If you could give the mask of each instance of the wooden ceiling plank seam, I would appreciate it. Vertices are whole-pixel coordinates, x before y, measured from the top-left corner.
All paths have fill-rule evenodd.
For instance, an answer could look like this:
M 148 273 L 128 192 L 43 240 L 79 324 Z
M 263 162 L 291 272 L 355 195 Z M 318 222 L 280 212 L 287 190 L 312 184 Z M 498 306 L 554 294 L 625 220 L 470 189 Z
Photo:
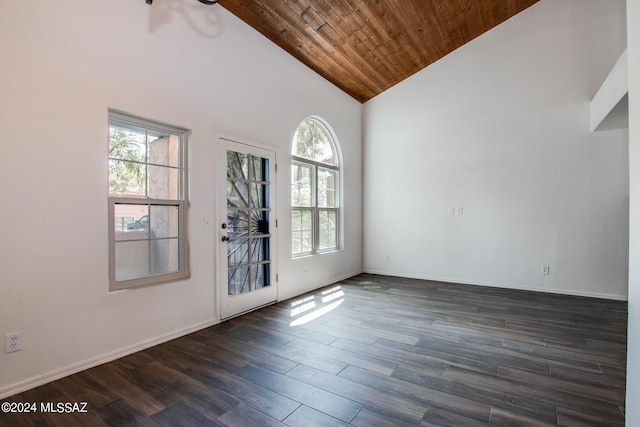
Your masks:
M 468 30 L 469 41 L 474 39 L 484 33 L 486 28 L 489 28 L 484 22 L 482 15 L 480 13 L 478 5 L 478 0 L 464 0 L 465 5 L 464 14 L 465 23 Z
M 379 61 L 387 66 L 394 76 L 398 73 L 394 69 L 390 68 L 391 62 L 386 60 L 384 54 L 382 58 L 378 53 L 383 52 L 390 57 L 394 53 L 388 50 L 389 43 L 381 35 L 379 31 L 376 31 L 375 27 L 371 25 L 371 20 L 366 18 L 365 14 L 360 12 L 360 4 L 355 4 L 349 0 L 343 0 L 343 4 L 347 11 L 344 16 L 353 16 L 357 18 L 361 25 L 362 30 L 367 33 L 369 42 L 376 46 L 370 50 L 372 53 Z
M 472 0 L 473 4 L 473 7 L 475 10 L 474 14 L 477 18 L 477 25 L 482 29 L 487 28 L 491 28 L 490 24 L 486 22 L 485 18 L 481 12 L 480 1 L 482 0 Z
M 451 48 L 454 50 L 466 43 L 467 40 L 464 33 L 464 29 L 460 22 L 460 16 L 457 3 L 446 0 L 440 0 L 437 4 L 438 12 L 442 19 L 446 30 L 451 40 Z
M 343 0 L 318 0 L 316 3 L 318 8 L 325 14 L 331 17 L 330 21 L 337 22 L 342 22 L 347 29 L 351 32 L 356 33 L 363 29 L 364 23 L 359 18 L 359 17 L 351 13 L 351 9 L 345 3 Z M 359 37 L 362 42 L 367 42 L 367 37 Z
M 343 52 L 347 58 L 352 58 L 350 62 L 357 62 L 362 65 L 354 64 L 357 66 L 362 66 L 367 69 L 367 73 L 373 79 L 377 81 L 379 86 L 384 87 L 386 83 L 392 76 L 390 70 L 375 57 L 370 49 L 365 45 L 348 25 L 328 6 L 326 1 L 312 1 L 306 0 L 309 4 L 313 3 L 311 7 L 316 6 L 319 10 L 315 11 L 326 19 L 328 28 L 322 28 L 318 33 L 326 33 L 325 37 L 327 37 L 338 46 L 344 45 Z M 352 42 L 348 41 L 352 39 L 357 39 Z
M 399 0 L 389 0 L 390 4 L 400 8 L 400 5 L 404 5 L 404 8 L 409 8 L 409 12 L 405 11 L 412 23 L 418 42 L 428 54 L 430 63 L 434 62 L 445 54 L 449 41 L 442 27 L 441 22 L 434 7 L 432 2 L 424 2 L 420 0 L 405 1 Z
M 472 32 L 469 26 L 467 16 L 468 10 L 465 3 L 464 4 L 465 0 L 458 0 L 452 4 L 456 11 L 455 14 L 455 22 L 457 22 L 458 26 L 463 42 L 461 45 L 468 43 L 472 38 Z
M 365 24 L 380 42 L 380 47 L 373 51 L 378 56 L 394 68 L 395 82 L 405 73 L 405 66 L 413 61 L 410 55 L 398 48 L 403 44 L 398 42 L 400 31 L 394 31 L 392 27 L 388 24 L 388 10 L 383 7 L 381 8 L 379 3 L 373 2 L 362 2 L 361 7 L 354 8 L 352 3 L 351 7 L 358 13 Z
M 350 62 L 359 69 L 364 69 L 365 73 L 373 83 L 375 83 L 377 88 L 385 87 L 387 78 L 380 77 L 380 72 L 361 56 L 348 44 L 341 45 L 337 43 L 336 49 L 342 53 L 346 61 Z M 331 26 L 330 23 L 319 30 L 317 33 L 322 36 L 328 41 L 337 39 L 335 31 Z
M 291 54 L 291 48 L 288 49 L 282 46 L 283 44 L 279 37 L 275 35 L 282 35 L 287 30 L 275 28 L 272 21 L 267 21 L 265 12 L 263 13 L 264 8 L 262 7 L 258 10 L 251 8 L 242 7 L 242 0 L 223 0 L 219 2 L 223 7 L 249 25 L 254 29 Z
M 313 39 L 320 43 L 330 46 L 340 55 L 344 58 L 342 63 L 352 63 L 353 69 L 362 74 L 361 82 L 375 90 L 380 90 L 385 84 L 386 79 L 379 78 L 376 71 L 367 61 L 363 60 L 359 53 L 351 50 L 349 44 L 343 43 L 343 38 L 336 33 L 331 24 L 328 22 L 317 30 L 310 28 L 305 29 L 308 35 Z M 295 3 L 297 9 L 304 10 L 308 10 L 313 7 L 303 0 L 289 0 L 289 3 Z M 323 37 L 324 41 L 319 39 Z
M 432 3 L 433 8 L 436 12 L 439 23 L 440 28 L 444 28 L 443 29 L 446 35 L 447 43 L 447 47 L 445 51 L 445 55 L 455 49 L 455 45 L 454 40 L 452 40 L 451 34 L 449 30 L 449 27 L 446 22 L 448 17 L 443 16 L 443 14 L 440 9 L 438 3 L 438 2 L 442 0 L 431 0 L 431 5 Z
M 367 87 L 371 93 L 382 88 L 374 86 L 371 81 L 368 84 L 362 83 L 370 79 L 362 71 L 348 62 L 345 65 L 344 61 L 336 61 L 334 57 L 339 56 L 344 59 L 343 55 L 338 55 L 334 49 L 335 47 L 321 38 L 315 38 L 307 31 L 301 31 L 291 20 L 292 16 L 282 9 L 282 3 L 278 2 L 269 2 L 270 7 L 265 4 L 264 9 L 269 11 L 275 20 L 279 20 L 283 24 L 294 34 L 299 34 L 309 40 L 317 42 L 317 46 L 324 54 L 324 58 L 330 58 L 332 62 L 347 72 L 337 73 L 324 71 L 319 73 L 338 86 L 345 85 L 343 79 L 353 81 L 349 86 L 359 86 L 362 90 L 362 86 Z M 316 64 L 316 70 L 327 70 L 326 66 Z M 340 80 L 335 79 L 339 74 Z
M 474 38 L 474 31 L 471 24 L 469 22 L 469 15 L 470 11 L 466 0 L 457 0 L 454 5 L 456 12 L 456 21 L 458 22 L 460 34 L 461 34 L 463 42 L 460 46 L 464 45 L 470 41 Z
M 312 28 L 317 31 L 321 27 L 327 23 L 311 6 L 307 4 L 306 8 L 302 8 L 298 1 L 292 0 L 284 0 L 284 3 L 292 9 L 296 13 Z
M 389 86 L 390 87 L 394 85 L 406 77 L 406 69 L 404 65 L 412 60 L 405 50 L 393 50 L 389 47 L 397 46 L 393 37 L 393 33 L 386 28 L 382 29 L 382 24 L 379 18 L 380 13 L 371 8 L 373 2 L 369 2 L 361 0 L 347 0 L 354 13 L 360 16 L 363 21 L 369 28 L 376 38 L 381 39 L 381 48 L 373 52 L 376 56 L 380 56 L 382 60 L 387 62 L 394 72 L 394 79 Z
M 355 34 L 357 34 L 358 38 L 372 51 L 381 45 L 380 41 L 376 38 L 360 17 L 354 14 L 348 4 L 343 0 L 324 0 L 324 2 L 340 21 L 344 22 L 347 28 Z
M 335 6 L 341 2 L 328 0 L 320 0 L 315 3 L 321 11 L 317 13 L 321 13 L 327 17 L 327 22 L 331 23 L 333 27 L 341 33 L 346 40 L 351 40 L 351 45 L 364 56 L 371 55 L 372 50 L 379 46 L 379 43 L 369 43 L 373 38 L 361 35 L 367 30 L 361 25 L 354 25 L 353 20 L 346 20 L 345 17 L 351 16 L 345 13 L 341 14 L 335 10 Z M 380 65 L 384 65 L 382 62 Z
M 419 40 L 415 36 L 415 27 L 413 22 L 405 13 L 405 6 L 396 8 L 389 7 L 389 3 L 385 2 L 380 5 L 385 8 L 387 12 L 384 16 L 388 17 L 396 23 L 390 23 L 390 27 L 400 26 L 402 31 L 396 31 L 396 41 L 399 48 L 406 54 L 410 61 L 403 74 L 406 76 L 409 71 L 416 68 L 420 69 L 432 62 L 428 53 L 423 47 Z M 410 3 L 406 1 L 405 5 Z
M 266 6 L 262 9 L 266 10 L 269 15 L 274 18 L 270 21 L 272 26 L 276 22 L 280 22 L 283 27 L 287 29 L 287 33 L 291 34 L 297 41 L 295 44 L 301 47 L 305 45 L 305 43 L 315 41 L 314 39 L 309 37 L 308 33 L 302 31 L 289 21 L 283 18 L 283 15 Z M 332 61 L 321 61 L 324 64 L 332 62 L 334 56 L 321 46 L 322 49 L 318 49 L 313 43 L 309 43 L 308 46 L 314 54 L 308 56 L 314 58 L 318 55 L 320 55 Z M 294 37 L 297 33 L 298 37 Z
M 495 18 L 492 12 L 492 7 L 487 7 L 487 0 L 478 0 L 479 6 L 479 10 L 486 27 L 484 28 L 491 28 L 494 26 Z
M 412 1 L 388 0 L 384 3 L 390 13 L 394 15 L 398 23 L 405 29 L 404 34 L 414 51 L 417 52 L 416 58 L 417 62 L 417 67 L 422 68 L 434 62 L 434 57 L 430 52 L 429 47 L 434 43 L 425 43 L 425 40 L 420 37 L 421 30 L 424 26 L 424 11 L 416 9 Z
M 486 7 L 489 15 L 492 19 L 490 28 L 493 28 L 504 20 L 505 12 L 504 8 L 508 2 L 504 1 L 494 0 L 485 0 Z
M 337 62 L 328 72 L 326 65 L 329 61 L 321 61 L 323 67 L 318 66 L 318 55 L 325 55 L 316 48 L 309 52 L 296 47 L 298 43 L 286 34 L 290 32 L 285 28 L 280 29 L 276 28 L 275 23 L 279 21 L 273 19 L 267 20 L 264 16 L 275 14 L 267 8 L 262 6 L 258 11 L 256 8 L 246 8 L 242 0 L 228 0 L 224 0 L 223 6 L 270 40 L 345 92 L 357 99 L 360 95 L 354 96 L 351 88 L 357 85 L 355 81 L 350 81 L 349 77 L 343 79 L 338 81 L 327 77 L 327 73 L 336 76 L 343 74 L 351 75 L 339 70 L 340 66 Z M 258 24 L 262 22 L 263 26 Z M 236 1 L 239 5 L 233 2 Z
M 399 72 L 397 68 L 393 67 L 391 62 L 384 60 L 390 56 L 393 56 L 393 52 L 388 49 L 388 45 L 373 31 L 362 16 L 354 13 L 353 5 L 346 1 L 327 1 L 334 9 L 337 4 L 341 4 L 343 11 L 340 15 L 340 19 L 344 21 L 344 17 L 350 17 L 352 22 L 357 18 L 357 24 L 347 24 L 350 28 L 359 27 L 357 30 L 358 36 L 369 48 L 369 56 L 372 62 L 379 64 L 385 68 L 386 73 L 380 72 L 387 75 L 389 80 L 396 80 Z M 366 33 L 368 37 L 362 37 L 359 33 Z
M 342 34 L 337 32 L 335 26 L 331 20 L 321 15 L 318 11 L 313 8 L 317 4 L 302 0 L 289 0 L 289 2 L 296 3 L 297 8 L 307 10 L 307 8 L 314 9 L 315 14 L 321 17 L 326 24 L 316 31 L 313 31 L 313 36 L 323 37 L 325 41 L 334 47 L 347 61 L 352 63 L 356 69 L 363 71 L 369 80 L 375 85 L 375 89 L 379 89 L 385 85 L 388 78 L 380 76 L 380 72 L 369 62 L 365 60 L 365 52 L 356 50 L 351 43 L 346 43 L 345 39 L 353 34 Z

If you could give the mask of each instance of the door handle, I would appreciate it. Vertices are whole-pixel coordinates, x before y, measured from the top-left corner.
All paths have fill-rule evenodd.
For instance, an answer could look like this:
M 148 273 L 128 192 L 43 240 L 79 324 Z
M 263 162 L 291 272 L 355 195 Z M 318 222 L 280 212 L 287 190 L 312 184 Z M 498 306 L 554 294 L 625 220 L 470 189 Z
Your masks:
M 221 241 L 224 242 L 229 241 L 229 237 L 227 236 L 222 236 Z

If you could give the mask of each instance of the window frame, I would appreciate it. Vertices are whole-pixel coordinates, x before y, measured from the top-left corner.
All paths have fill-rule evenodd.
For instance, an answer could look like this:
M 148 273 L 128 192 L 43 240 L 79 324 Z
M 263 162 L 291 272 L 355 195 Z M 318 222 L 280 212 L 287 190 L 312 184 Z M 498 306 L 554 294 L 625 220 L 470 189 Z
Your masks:
M 177 164 L 174 168 L 178 170 L 178 182 L 177 195 L 175 199 L 164 199 L 138 195 L 127 196 L 120 194 L 111 195 L 111 189 L 107 185 L 108 197 L 109 252 L 109 290 L 113 291 L 136 288 L 170 282 L 190 277 L 187 228 L 188 200 L 188 150 L 190 131 L 181 127 L 169 125 L 116 110 L 108 109 L 108 129 L 113 125 L 122 126 L 130 126 L 143 129 L 147 132 L 152 131 L 169 134 L 178 137 L 178 159 Z M 151 206 L 176 207 L 178 212 L 177 229 L 177 237 L 153 237 L 148 233 L 146 238 L 135 239 L 123 241 L 144 241 L 151 242 L 163 240 L 177 239 L 178 261 L 178 269 L 163 273 L 152 273 L 136 278 L 116 280 L 116 242 L 124 240 L 117 240 L 116 223 L 116 205 L 146 205 L 151 213 Z M 147 158 L 143 164 L 147 167 L 156 165 Z M 149 192 L 148 181 L 145 185 L 147 195 Z M 110 161 L 115 159 L 108 154 L 107 159 Z M 110 143 L 110 138 L 108 138 L 108 148 Z
M 341 200 L 342 190 L 342 172 L 337 140 L 331 128 L 322 120 L 315 117 L 307 117 L 300 124 L 310 120 L 321 128 L 326 136 L 331 147 L 334 160 L 334 165 L 291 154 L 291 166 L 297 165 L 311 169 L 311 206 L 300 206 L 294 205 L 294 201 L 291 197 L 291 207 L 292 219 L 294 212 L 311 212 L 312 242 L 310 251 L 293 252 L 293 233 L 297 231 L 292 228 L 291 233 L 292 245 L 291 243 L 292 258 L 300 258 L 316 254 L 320 254 L 338 251 L 342 248 L 341 234 L 342 214 Z M 334 196 L 334 207 L 319 207 L 319 173 L 322 169 L 335 173 Z M 335 246 L 320 248 L 320 216 L 321 212 L 335 212 L 336 223 L 335 230 Z M 295 135 L 291 145 L 295 144 Z M 291 187 L 294 183 L 292 176 Z

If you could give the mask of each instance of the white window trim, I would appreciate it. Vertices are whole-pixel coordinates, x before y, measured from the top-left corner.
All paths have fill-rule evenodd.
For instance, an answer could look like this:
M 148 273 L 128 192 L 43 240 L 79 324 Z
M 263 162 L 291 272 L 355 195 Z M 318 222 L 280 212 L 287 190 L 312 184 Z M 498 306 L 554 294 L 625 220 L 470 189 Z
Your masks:
M 312 168 L 312 206 L 294 206 L 291 200 L 291 211 L 312 211 L 312 250 L 304 252 L 292 253 L 292 259 L 307 257 L 318 254 L 330 253 L 342 250 L 342 230 L 343 214 L 342 203 L 343 193 L 342 180 L 341 153 L 337 139 L 333 131 L 330 127 L 324 120 L 314 116 L 304 118 L 303 122 L 309 120 L 314 122 L 320 126 L 329 138 L 329 141 L 334 155 L 335 165 L 324 163 L 291 154 L 291 165 L 297 164 Z M 336 207 L 318 207 L 318 173 L 319 169 L 325 169 L 335 171 L 337 181 L 335 185 L 338 194 L 335 198 Z M 320 211 L 332 211 L 336 212 L 336 245 L 332 247 L 320 249 L 320 230 L 319 215 Z
M 180 185 L 177 199 L 166 200 L 147 197 L 126 197 L 109 195 L 108 199 L 109 249 L 109 290 L 114 291 L 142 287 L 174 281 L 190 277 L 187 231 L 188 183 L 188 141 L 190 132 L 186 129 L 180 127 L 168 125 L 119 111 L 109 109 L 109 127 L 112 121 L 173 134 L 179 136 L 179 165 Z M 178 235 L 179 269 L 168 273 L 154 274 L 132 279 L 122 280 L 116 280 L 116 266 L 115 245 L 116 241 L 115 218 L 115 208 L 116 204 L 141 205 L 176 206 L 178 210 Z M 154 240 L 148 237 L 149 241 Z

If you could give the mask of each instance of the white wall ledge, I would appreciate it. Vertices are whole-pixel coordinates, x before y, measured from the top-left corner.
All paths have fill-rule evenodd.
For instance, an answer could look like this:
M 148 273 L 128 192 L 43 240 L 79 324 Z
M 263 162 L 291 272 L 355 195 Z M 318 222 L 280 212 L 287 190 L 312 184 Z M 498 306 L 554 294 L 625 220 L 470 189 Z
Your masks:
M 627 50 L 625 49 L 598 91 L 591 102 L 591 130 L 596 131 L 629 128 L 628 111 L 628 67 Z

